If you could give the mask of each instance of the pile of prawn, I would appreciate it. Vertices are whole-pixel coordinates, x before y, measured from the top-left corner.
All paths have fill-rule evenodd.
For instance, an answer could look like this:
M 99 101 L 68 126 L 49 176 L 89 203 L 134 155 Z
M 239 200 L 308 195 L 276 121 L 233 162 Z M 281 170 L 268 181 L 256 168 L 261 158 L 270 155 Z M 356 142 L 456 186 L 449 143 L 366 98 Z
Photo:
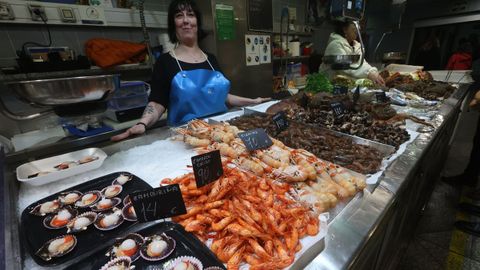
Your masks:
M 224 175 L 211 184 L 196 189 L 193 172 L 174 179 L 162 179 L 161 184 L 179 184 L 187 209 L 187 214 L 175 217 L 174 221 L 184 226 L 185 230 L 193 233 L 204 241 L 212 239 L 210 248 L 222 262 L 227 264 L 228 269 L 238 269 L 241 263 L 248 263 L 251 269 L 282 269 L 292 264 L 295 257 L 295 253 L 301 250 L 302 246 L 299 240 L 307 235 L 314 236 L 319 232 L 319 218 L 303 203 L 299 203 L 289 195 L 290 187 L 289 183 L 283 183 L 224 165 Z
M 234 126 L 227 123 L 211 125 L 201 120 L 191 120 L 185 128 L 174 129 L 184 142 L 196 148 L 197 152 L 202 153 L 218 149 L 224 158 L 237 166 L 258 176 L 294 183 L 299 193 L 301 199 L 308 202 L 323 212 L 335 206 L 338 200 L 352 196 L 366 187 L 365 176 L 354 175 L 349 170 L 329 162 L 320 159 L 311 153 L 303 149 L 294 149 L 286 146 L 278 140 L 271 138 L 273 145 L 267 149 L 252 151 L 248 151 L 242 141 L 237 135 L 241 130 Z

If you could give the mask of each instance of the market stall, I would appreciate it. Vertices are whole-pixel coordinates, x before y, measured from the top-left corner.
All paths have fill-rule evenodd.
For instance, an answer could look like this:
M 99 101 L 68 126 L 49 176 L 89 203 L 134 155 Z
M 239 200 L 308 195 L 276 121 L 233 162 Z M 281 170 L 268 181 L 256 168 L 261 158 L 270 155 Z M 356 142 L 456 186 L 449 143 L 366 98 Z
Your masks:
M 115 144 L 107 143 L 96 145 L 107 156 L 99 168 L 40 186 L 17 182 L 16 167 L 29 162 L 33 156 L 23 159 L 17 155 L 7 156 L 4 183 L 6 262 L 14 269 L 40 269 L 44 266 L 55 269 L 99 268 L 108 263 L 131 264 L 143 267 L 160 264 L 168 268 L 180 264 L 192 264 L 195 270 L 213 267 L 272 269 L 344 269 L 387 269 L 405 246 L 442 167 L 461 103 L 469 85 L 461 85 L 428 111 L 436 112 L 417 123 L 392 121 L 375 119 L 369 107 L 388 102 L 370 93 L 371 100 L 339 115 L 329 106 L 336 102 L 352 103 L 355 91 L 338 95 L 314 95 L 304 104 L 295 97 L 279 103 L 274 102 L 213 117 L 211 122 L 196 120 L 178 129 L 163 127 L 151 130 L 146 135 Z M 163 219 L 148 223 L 138 222 L 132 215 L 131 204 L 126 196 L 141 190 L 179 184 L 186 210 L 183 215 L 170 215 L 175 223 L 166 223 Z M 220 152 L 223 163 L 223 177 L 203 187 L 196 187 L 190 157 L 216 150 Z M 44 170 L 27 170 L 25 180 L 32 183 L 39 179 L 85 166 L 99 160 L 98 154 L 90 154 L 90 160 L 81 155 L 52 161 L 56 168 L 46 175 Z M 272 140 L 271 144 L 252 151 L 247 150 L 248 143 L 238 134 L 263 127 Z M 290 126 L 280 128 L 268 113 L 273 110 L 273 114 L 283 111 Z M 344 120 L 357 118 L 365 129 L 346 127 Z M 36 153 L 35 159 L 50 158 L 58 153 L 51 149 L 47 154 Z M 122 257 L 122 250 L 139 249 L 131 254 L 130 261 Z M 53 219 L 67 221 L 69 225 L 52 222 Z M 75 224 L 80 215 L 86 223 Z M 62 241 L 60 248 L 51 242 Z M 74 200 L 68 209 L 68 198 Z M 228 252 L 218 246 L 229 246 Z M 298 219 L 298 224 L 287 222 Z

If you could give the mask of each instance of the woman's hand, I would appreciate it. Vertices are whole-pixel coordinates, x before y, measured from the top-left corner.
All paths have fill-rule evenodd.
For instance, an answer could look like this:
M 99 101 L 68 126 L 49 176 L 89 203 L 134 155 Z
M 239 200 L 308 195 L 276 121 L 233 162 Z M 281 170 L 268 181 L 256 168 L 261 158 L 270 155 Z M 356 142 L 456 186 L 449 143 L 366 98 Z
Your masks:
M 373 81 L 376 85 L 385 86 L 385 82 L 381 76 L 380 76 L 378 72 L 372 72 L 368 74 L 368 78 Z
M 469 104 L 469 105 L 472 109 L 476 109 L 478 110 L 480 106 L 480 90 L 478 90 Z
M 252 103 L 255 104 L 260 104 L 271 100 L 271 98 L 266 98 L 258 97 L 254 99 L 252 99 Z
M 133 135 L 140 135 L 145 133 L 146 129 L 147 128 L 143 125 L 141 124 L 137 124 L 133 126 L 126 131 L 118 135 L 111 137 L 111 140 L 114 141 L 119 141 L 127 138 Z

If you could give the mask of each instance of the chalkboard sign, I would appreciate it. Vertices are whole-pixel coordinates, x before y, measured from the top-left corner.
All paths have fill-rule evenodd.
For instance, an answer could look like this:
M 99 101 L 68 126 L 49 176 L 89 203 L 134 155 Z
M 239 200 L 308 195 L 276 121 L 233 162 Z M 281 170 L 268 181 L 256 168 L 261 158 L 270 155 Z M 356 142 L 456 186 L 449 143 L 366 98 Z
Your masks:
M 221 160 L 220 151 L 216 150 L 214 151 L 192 157 L 191 159 L 197 188 L 204 186 L 216 180 L 223 175 L 223 169 Z
M 129 195 L 132 201 L 139 222 L 148 222 L 160 219 L 181 215 L 187 213 L 180 188 L 178 184 L 159 187 L 158 188 L 135 192 Z
M 272 117 L 272 119 L 277 129 L 277 131 L 278 133 L 288 128 L 289 124 L 285 114 L 282 110 L 281 112 L 279 112 Z
M 338 85 L 334 85 L 333 88 L 333 94 L 336 95 L 346 95 L 348 92 L 348 88 L 345 86 Z
M 238 132 L 238 137 L 242 140 L 245 145 L 246 146 L 247 150 L 252 151 L 265 148 L 270 147 L 273 143 L 270 138 L 263 129 L 259 128 L 255 129 L 239 133 Z
M 248 0 L 248 18 L 249 30 L 254 31 L 273 31 L 273 19 L 272 4 L 272 0 Z
M 331 107 L 335 117 L 340 117 L 344 115 L 345 111 L 345 107 L 343 103 L 339 102 L 334 102 L 330 104 Z
M 383 92 L 378 92 L 375 94 L 377 102 L 380 103 L 384 103 L 388 102 L 388 98 L 386 96 L 385 92 L 381 91 Z

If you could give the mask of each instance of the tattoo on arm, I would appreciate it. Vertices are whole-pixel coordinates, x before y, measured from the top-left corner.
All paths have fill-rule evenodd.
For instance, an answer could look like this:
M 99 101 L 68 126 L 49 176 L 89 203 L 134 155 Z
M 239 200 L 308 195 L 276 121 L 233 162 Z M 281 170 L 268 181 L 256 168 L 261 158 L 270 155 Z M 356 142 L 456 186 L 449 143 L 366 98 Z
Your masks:
M 147 105 L 144 111 L 143 116 L 151 115 L 155 113 L 155 111 L 154 107 L 150 104 L 148 105 Z

